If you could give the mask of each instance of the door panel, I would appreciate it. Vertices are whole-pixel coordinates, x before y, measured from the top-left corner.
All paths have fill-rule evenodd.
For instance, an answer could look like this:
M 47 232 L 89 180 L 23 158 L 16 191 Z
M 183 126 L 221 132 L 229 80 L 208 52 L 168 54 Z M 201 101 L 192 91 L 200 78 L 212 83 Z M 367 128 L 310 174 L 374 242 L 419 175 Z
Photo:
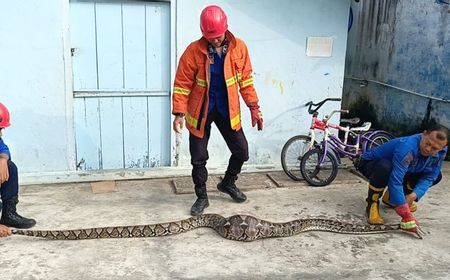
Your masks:
M 85 2 L 76 2 L 76 6 L 71 2 L 71 24 L 70 29 L 73 53 L 76 54 L 76 59 L 72 59 L 74 89 L 97 89 L 97 70 L 96 41 L 95 18 L 95 7 L 93 3 Z
M 105 98 L 100 98 L 100 128 L 102 155 L 102 169 L 109 169 L 124 168 L 123 161 L 123 134 L 122 111 L 122 98 Z
M 101 89 L 118 89 L 123 88 L 123 64 L 122 31 L 121 9 L 122 5 L 115 3 L 96 3 L 96 22 L 97 38 L 96 42 L 97 46 L 98 80 L 99 81 L 98 88 Z
M 157 97 L 148 99 L 149 105 L 149 141 L 150 145 L 149 158 L 149 163 L 150 167 L 166 166 L 170 165 L 170 157 L 165 155 L 160 152 L 170 150 L 170 142 L 167 136 L 162 137 L 154 132 L 162 131 L 166 127 L 171 127 L 170 118 L 167 118 L 167 111 L 171 112 L 170 111 L 170 99 L 163 97 Z
M 123 19 L 124 53 L 124 88 L 140 89 L 147 88 L 146 81 L 146 28 L 145 19 L 146 15 L 145 11 L 142 7 L 142 5 L 132 4 L 123 7 Z
M 124 128 L 124 153 L 125 157 L 124 159 L 126 168 L 149 168 L 149 122 L 147 101 L 147 97 L 123 97 L 124 123 L 128 124 Z M 139 135 L 139 137 L 135 136 Z
M 71 37 L 73 50 L 74 106 L 77 158 L 79 169 L 93 170 L 102 169 L 142 168 L 170 165 L 170 159 L 170 46 L 170 3 L 138 1 L 100 1 L 73 0 L 71 4 Z
M 96 170 L 101 169 L 102 161 L 101 157 L 102 153 L 100 138 L 100 128 L 99 99 L 95 98 L 76 98 L 74 101 L 74 110 L 75 114 L 74 118 L 74 122 L 76 134 L 77 156 L 82 156 L 78 158 L 77 165 L 77 169 L 88 170 Z
M 166 91 L 170 91 L 170 71 L 169 67 L 170 63 L 165 63 L 170 61 L 170 48 L 164 43 L 170 40 L 170 11 L 164 3 L 161 3 L 153 5 L 147 5 L 146 10 L 147 17 L 146 26 L 148 34 L 152 34 L 152 36 L 147 36 L 147 67 L 148 71 L 147 80 L 147 86 L 151 89 L 162 89 Z

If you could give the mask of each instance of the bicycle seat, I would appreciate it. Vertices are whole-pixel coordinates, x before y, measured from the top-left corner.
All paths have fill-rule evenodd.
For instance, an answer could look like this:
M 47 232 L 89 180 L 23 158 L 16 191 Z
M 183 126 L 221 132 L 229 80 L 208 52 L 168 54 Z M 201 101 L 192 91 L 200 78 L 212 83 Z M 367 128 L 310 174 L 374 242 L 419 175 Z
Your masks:
M 341 119 L 340 121 L 341 123 L 356 124 L 360 122 L 360 118 L 356 117 L 355 118 L 349 119 Z
M 364 122 L 361 127 L 356 127 L 350 128 L 351 131 L 355 131 L 360 132 L 368 131 L 369 130 L 371 126 L 371 122 Z

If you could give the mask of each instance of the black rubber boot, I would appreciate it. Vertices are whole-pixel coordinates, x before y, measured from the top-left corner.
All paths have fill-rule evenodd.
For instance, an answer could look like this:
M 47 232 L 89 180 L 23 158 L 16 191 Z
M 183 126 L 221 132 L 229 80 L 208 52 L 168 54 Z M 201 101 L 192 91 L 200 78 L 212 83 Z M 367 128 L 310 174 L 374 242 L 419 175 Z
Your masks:
M 237 176 L 230 175 L 227 171 L 224 178 L 217 186 L 217 189 L 222 192 L 225 193 L 229 194 L 232 199 L 240 203 L 246 201 L 247 198 L 245 194 L 239 190 L 235 184 L 236 179 L 237 181 Z
M 206 186 L 195 186 L 195 192 L 197 196 L 197 199 L 191 208 L 191 215 L 196 216 L 200 215 L 203 213 L 204 209 L 208 207 L 209 203 L 206 190 Z
M 16 196 L 11 199 L 3 201 L 2 213 L 0 221 L 0 225 L 1 224 L 11 227 L 22 229 L 27 229 L 33 227 L 36 223 L 37 222 L 33 219 L 29 219 L 21 216 L 16 212 L 16 205 L 18 202 L 18 197 Z

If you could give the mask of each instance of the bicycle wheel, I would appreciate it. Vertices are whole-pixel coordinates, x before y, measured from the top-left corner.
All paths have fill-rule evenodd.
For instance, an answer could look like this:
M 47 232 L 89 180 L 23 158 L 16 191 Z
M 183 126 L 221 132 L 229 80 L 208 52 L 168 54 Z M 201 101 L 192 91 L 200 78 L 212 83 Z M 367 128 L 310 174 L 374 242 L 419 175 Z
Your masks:
M 336 159 L 334 155 L 328 152 L 325 156 L 324 161 L 322 165 L 320 165 L 320 161 L 323 155 L 323 150 L 319 148 L 314 148 L 305 153 L 301 161 L 300 169 L 303 177 L 310 185 L 315 186 L 325 186 L 329 184 L 336 178 L 338 170 L 338 164 Z
M 369 140 L 364 143 L 364 151 L 374 148 L 375 148 L 393 139 L 395 137 L 394 136 L 388 133 L 383 131 L 378 131 L 380 132 L 376 132 L 371 135 L 370 134 Z
M 303 180 L 300 170 L 300 163 L 303 156 L 311 147 L 311 137 L 304 135 L 298 135 L 289 139 L 285 144 L 282 149 L 281 155 L 281 159 L 282 167 L 287 176 L 296 181 Z

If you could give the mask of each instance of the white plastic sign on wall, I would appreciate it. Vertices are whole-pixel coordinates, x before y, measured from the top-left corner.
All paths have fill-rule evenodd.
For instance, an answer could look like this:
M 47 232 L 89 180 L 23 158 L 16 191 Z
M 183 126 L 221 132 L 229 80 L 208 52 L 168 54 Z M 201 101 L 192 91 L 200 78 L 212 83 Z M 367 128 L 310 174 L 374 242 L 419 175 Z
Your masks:
M 331 57 L 332 55 L 333 39 L 332 37 L 308 37 L 307 40 L 306 55 L 312 57 Z

